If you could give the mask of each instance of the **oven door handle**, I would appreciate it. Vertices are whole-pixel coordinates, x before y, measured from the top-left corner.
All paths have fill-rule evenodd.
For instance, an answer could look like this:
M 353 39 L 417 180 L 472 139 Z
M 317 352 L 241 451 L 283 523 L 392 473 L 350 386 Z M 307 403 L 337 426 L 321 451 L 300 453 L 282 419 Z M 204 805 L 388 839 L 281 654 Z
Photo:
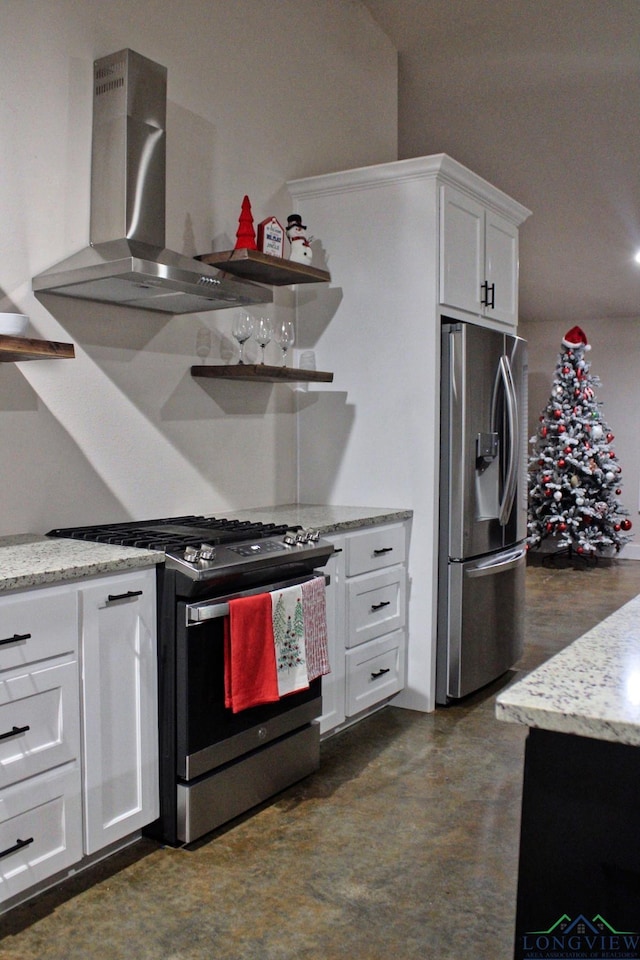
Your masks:
M 329 577 L 321 573 L 314 573 L 299 578 L 259 587 L 232 595 L 225 599 L 186 605 L 186 611 L 187 625 L 197 624 L 228 616 L 229 612 L 229 600 L 267 593 L 271 593 L 312 580 L 319 576 L 323 576 L 327 585 L 329 581 Z

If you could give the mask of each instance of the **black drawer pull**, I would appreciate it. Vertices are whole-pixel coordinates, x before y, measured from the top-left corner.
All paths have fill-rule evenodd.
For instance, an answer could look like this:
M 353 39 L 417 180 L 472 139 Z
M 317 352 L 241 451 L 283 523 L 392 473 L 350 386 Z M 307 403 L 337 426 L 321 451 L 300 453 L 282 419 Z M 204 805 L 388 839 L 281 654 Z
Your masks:
M 25 840 L 17 839 L 15 845 L 0 852 L 0 858 L 4 857 L 23 848 L 24 847 L 34 842 L 34 838 L 31 837 Z
M 381 668 L 380 670 L 371 673 L 371 680 L 377 679 L 391 671 L 390 668 Z
M 376 604 L 372 604 L 371 606 L 371 610 L 372 612 L 377 611 L 385 607 L 390 605 L 391 601 L 383 601 L 381 602 Z
M 24 634 L 15 634 L 11 637 L 5 638 L 0 641 L 0 645 L 4 645 L 16 642 L 24 641 L 31 638 L 32 635 L 29 633 Z
M 15 736 L 22 734 L 30 730 L 30 725 L 26 725 L 22 727 L 13 726 L 12 730 L 6 732 L 0 735 L 0 740 L 2 740 Z
M 142 589 L 137 591 L 127 591 L 126 593 L 115 595 L 109 594 L 107 598 L 107 602 L 112 602 L 127 599 L 138 596 L 141 596 L 143 593 Z
M 393 547 L 387 547 L 389 548 L 384 548 L 374 549 L 373 553 L 375 557 L 376 556 L 383 555 L 385 554 L 393 551 Z

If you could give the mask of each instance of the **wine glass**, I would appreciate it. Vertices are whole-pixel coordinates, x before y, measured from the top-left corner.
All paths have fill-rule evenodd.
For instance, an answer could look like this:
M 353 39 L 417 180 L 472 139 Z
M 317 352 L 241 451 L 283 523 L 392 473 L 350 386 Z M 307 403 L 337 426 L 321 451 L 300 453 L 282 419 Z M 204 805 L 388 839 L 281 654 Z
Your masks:
M 252 317 L 246 314 L 240 314 L 235 317 L 233 325 L 232 332 L 234 337 L 240 345 L 240 357 L 238 362 L 241 364 L 245 363 L 244 356 L 244 344 L 252 335 L 254 327 L 254 321 Z
M 283 356 L 282 366 L 286 366 L 286 355 L 289 348 L 293 345 L 295 341 L 294 326 L 292 321 L 284 320 L 279 326 L 275 338 L 282 350 Z
M 265 365 L 265 349 L 267 345 L 273 337 L 273 327 L 271 321 L 268 317 L 261 317 L 258 322 L 255 337 L 256 342 L 260 345 L 261 351 L 261 364 Z

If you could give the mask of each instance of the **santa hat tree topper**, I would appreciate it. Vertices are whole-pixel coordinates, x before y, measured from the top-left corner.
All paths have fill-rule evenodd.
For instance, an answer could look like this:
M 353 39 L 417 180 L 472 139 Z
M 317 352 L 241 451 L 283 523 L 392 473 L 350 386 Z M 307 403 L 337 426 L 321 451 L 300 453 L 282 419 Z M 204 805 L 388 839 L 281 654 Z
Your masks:
M 617 552 L 630 538 L 627 534 L 632 525 L 627 511 L 617 499 L 621 493 L 621 470 L 612 444 L 614 437 L 603 418 L 594 388 L 601 382 L 592 375 L 584 354 L 590 349 L 584 330 L 575 325 L 562 339 L 563 349 L 558 358 L 551 395 L 540 417 L 537 434 L 531 440 L 533 451 L 529 463 L 529 490 L 528 541 L 531 548 L 551 537 L 558 549 L 589 556 Z

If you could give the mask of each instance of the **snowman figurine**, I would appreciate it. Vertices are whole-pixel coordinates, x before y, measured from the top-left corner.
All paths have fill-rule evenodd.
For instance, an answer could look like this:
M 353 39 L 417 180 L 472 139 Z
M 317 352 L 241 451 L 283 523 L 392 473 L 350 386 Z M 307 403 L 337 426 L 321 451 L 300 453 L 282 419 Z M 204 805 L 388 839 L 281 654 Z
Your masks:
M 293 214 L 288 216 L 287 221 L 286 234 L 291 246 L 290 259 L 291 261 L 310 264 L 312 260 L 312 250 L 310 244 L 313 237 L 307 237 L 307 227 L 302 224 L 302 220 L 300 214 Z

